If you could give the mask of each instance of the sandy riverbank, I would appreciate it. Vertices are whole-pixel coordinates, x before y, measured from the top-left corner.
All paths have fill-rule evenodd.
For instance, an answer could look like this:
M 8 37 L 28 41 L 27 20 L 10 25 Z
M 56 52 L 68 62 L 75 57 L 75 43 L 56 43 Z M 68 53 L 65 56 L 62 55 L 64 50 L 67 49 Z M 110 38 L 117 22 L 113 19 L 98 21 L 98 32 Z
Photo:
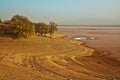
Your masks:
M 120 63 L 117 61 L 111 58 L 104 56 L 98 56 L 99 53 L 100 54 L 102 53 L 94 50 L 94 49 L 87 47 L 83 45 L 83 42 L 70 40 L 60 39 L 62 38 L 66 36 L 67 35 L 61 34 L 57 34 L 53 35 L 53 38 L 43 37 L 32 37 L 28 39 L 19 39 L 15 40 L 11 38 L 4 37 L 0 37 L 0 80 L 120 80 Z M 96 54 L 97 54 L 97 55 L 93 55 L 93 53 Z

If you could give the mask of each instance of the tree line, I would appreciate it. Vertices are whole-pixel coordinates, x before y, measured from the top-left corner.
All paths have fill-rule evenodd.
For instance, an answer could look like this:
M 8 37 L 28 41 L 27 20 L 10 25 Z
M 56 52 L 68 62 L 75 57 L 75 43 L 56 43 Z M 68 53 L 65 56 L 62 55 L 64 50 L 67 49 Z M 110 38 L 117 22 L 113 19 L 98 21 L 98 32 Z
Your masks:
M 12 29 L 11 27 L 8 28 L 11 28 L 11 31 L 9 31 L 13 33 L 16 38 L 21 38 L 22 37 L 27 38 L 31 36 L 32 35 L 42 36 L 46 37 L 47 34 L 51 35 L 49 36 L 52 37 L 52 33 L 53 35 L 56 30 L 57 32 L 57 24 L 54 22 L 50 22 L 49 24 L 43 23 L 45 22 L 35 23 L 31 22 L 27 17 L 19 15 L 16 15 L 12 17 L 11 20 L 7 20 L 3 22 L 2 21 L 0 18 L 0 23 L 11 25 L 12 25 Z M 5 32 L 4 30 L 6 29 L 4 28 L 0 28 L 1 31 L 1 29 Z
M 35 24 L 35 31 L 36 35 L 43 36 L 47 37 L 46 36 L 46 34 L 49 33 L 50 34 L 50 38 L 54 32 L 57 31 L 57 24 L 53 22 L 51 22 L 48 24 L 47 24 L 43 22 L 42 22 L 40 23 Z

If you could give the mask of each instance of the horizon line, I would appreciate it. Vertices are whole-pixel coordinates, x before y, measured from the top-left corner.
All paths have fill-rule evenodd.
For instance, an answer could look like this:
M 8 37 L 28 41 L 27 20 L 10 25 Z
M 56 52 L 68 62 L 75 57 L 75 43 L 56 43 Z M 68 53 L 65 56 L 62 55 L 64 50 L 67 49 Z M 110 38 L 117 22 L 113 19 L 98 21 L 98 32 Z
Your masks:
M 96 25 L 89 24 L 83 25 L 85 24 L 79 25 L 69 25 L 67 24 L 63 25 L 59 25 L 58 23 L 58 26 L 90 26 L 95 27 L 93 26 L 104 27 L 102 26 L 107 27 L 114 27 L 112 26 L 120 27 L 120 25 L 116 25 L 118 24 L 115 25 L 113 25 L 105 24 L 106 25 L 100 24 L 94 24 Z

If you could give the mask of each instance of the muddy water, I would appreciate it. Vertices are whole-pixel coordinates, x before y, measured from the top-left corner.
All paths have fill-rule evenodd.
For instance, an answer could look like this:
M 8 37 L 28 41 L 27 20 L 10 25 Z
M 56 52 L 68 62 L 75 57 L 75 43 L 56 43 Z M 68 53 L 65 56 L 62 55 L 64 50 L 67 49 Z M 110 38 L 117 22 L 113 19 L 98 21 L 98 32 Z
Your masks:
M 83 41 L 85 42 L 87 46 L 100 50 L 105 51 L 107 51 L 113 54 L 110 56 L 114 57 L 117 57 L 120 61 L 119 56 L 120 58 L 120 29 L 113 29 L 115 28 L 111 29 L 107 28 L 109 29 L 87 29 L 73 28 L 61 28 L 63 29 L 59 29 L 59 32 L 66 34 L 67 34 L 67 38 L 66 36 L 65 39 L 72 39 L 72 38 L 77 36 L 81 36 L 92 37 L 90 36 L 97 38 L 94 40 L 90 40 L 88 39 Z

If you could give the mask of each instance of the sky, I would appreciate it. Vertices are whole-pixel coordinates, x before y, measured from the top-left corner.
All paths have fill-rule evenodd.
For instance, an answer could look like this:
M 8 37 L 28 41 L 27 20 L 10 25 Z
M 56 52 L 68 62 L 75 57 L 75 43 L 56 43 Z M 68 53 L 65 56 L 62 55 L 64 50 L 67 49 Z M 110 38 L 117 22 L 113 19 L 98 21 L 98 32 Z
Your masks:
M 62 25 L 87 25 L 97 25 L 95 24 L 104 25 L 120 25 L 120 0 L 0 0 L 0 18 L 3 20 L 7 20 L 13 18 L 11 17 L 17 14 L 25 16 L 29 19 L 34 22 L 45 22 L 47 23 L 51 21 L 55 21 L 57 24 Z

